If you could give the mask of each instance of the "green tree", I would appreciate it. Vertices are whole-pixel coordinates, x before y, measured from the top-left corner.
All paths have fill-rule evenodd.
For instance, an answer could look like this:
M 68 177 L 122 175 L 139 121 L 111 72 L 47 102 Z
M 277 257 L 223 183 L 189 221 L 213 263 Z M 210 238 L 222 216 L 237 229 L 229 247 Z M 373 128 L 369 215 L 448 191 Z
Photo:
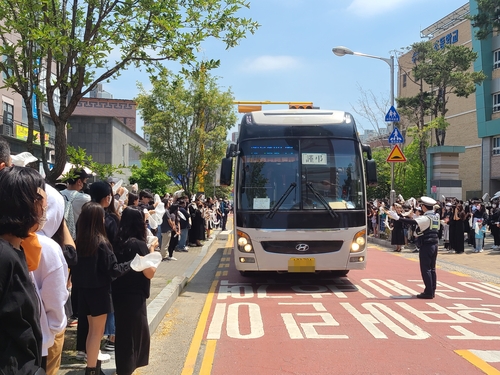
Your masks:
M 216 79 L 207 74 L 203 66 L 187 76 L 175 75 L 165 70 L 155 77 L 151 77 L 152 89 L 150 94 L 140 87 L 141 92 L 136 99 L 137 104 L 145 123 L 144 130 L 150 137 L 150 144 L 152 153 L 167 165 L 169 172 L 186 193 L 192 194 L 204 190 L 203 181 L 220 165 L 220 161 L 224 156 L 227 145 L 225 141 L 228 130 L 233 126 L 237 119 L 234 111 L 232 91 L 222 92 L 218 86 Z
M 54 168 L 50 171 L 45 155 L 44 128 L 41 120 L 40 124 L 43 167 L 49 181 L 55 181 L 62 171 L 66 162 L 66 130 L 67 122 L 81 98 L 95 88 L 98 83 L 115 78 L 129 66 L 144 66 L 151 73 L 166 60 L 175 60 L 187 66 L 197 60 L 196 54 L 204 40 L 211 38 L 221 39 L 227 48 L 234 47 L 249 32 L 253 34 L 259 25 L 250 19 L 239 17 L 243 8 L 249 8 L 249 3 L 244 0 L 144 0 L 60 1 L 51 2 L 28 0 L 0 0 L 0 53 L 3 57 L 0 68 L 5 75 L 4 86 L 20 94 L 24 100 L 28 115 L 28 124 L 31 134 L 28 138 L 28 148 L 32 147 L 34 120 L 31 110 L 33 99 L 37 101 L 39 114 L 41 102 L 46 102 L 56 129 L 55 142 L 56 155 Z M 208 61 L 207 67 L 217 66 L 219 61 Z
M 141 157 L 141 167 L 133 166 L 131 169 L 131 176 L 128 181 L 132 184 L 137 183 L 140 189 L 149 189 L 160 196 L 164 196 L 167 191 L 171 193 L 174 189 L 174 184 L 171 177 L 168 176 L 168 167 L 162 160 L 156 157 L 151 153 L 144 153 Z
M 477 54 L 468 48 L 463 46 L 446 45 L 444 49 L 436 50 L 430 41 L 415 43 L 410 47 L 413 52 L 413 65 L 410 72 L 405 71 L 410 80 L 418 86 L 418 93 L 413 97 L 405 97 L 397 98 L 398 108 L 401 112 L 416 128 L 412 135 L 417 138 L 419 145 L 418 153 L 424 167 L 427 168 L 427 149 L 429 142 L 429 131 L 434 128 L 438 147 L 445 144 L 446 128 L 450 125 L 445 119 L 450 94 L 460 97 L 467 97 L 475 91 L 476 85 L 481 83 L 486 78 L 482 72 L 470 72 L 473 61 L 477 58 Z M 425 117 L 431 115 L 433 119 L 430 123 L 425 122 Z
M 385 198 L 389 198 L 390 194 L 391 186 L 391 179 L 390 164 L 386 160 L 389 155 L 390 151 L 390 147 L 379 147 L 372 150 L 372 158 L 376 161 L 377 167 L 377 177 L 378 181 L 377 185 L 373 186 L 367 186 L 367 199 L 370 200 Z
M 215 181 L 216 183 L 216 174 L 220 171 L 214 170 L 206 176 L 204 184 L 205 195 L 213 197 L 222 198 L 232 199 L 231 192 L 232 194 L 232 186 L 216 186 Z
M 435 132 L 437 145 L 440 146 L 445 144 L 446 129 L 450 124 L 444 119 L 448 111 L 447 106 L 451 93 L 458 97 L 464 97 L 466 98 L 476 90 L 476 85 L 481 84 L 487 76 L 482 72 L 478 72 L 470 71 L 471 66 L 477 58 L 477 53 L 467 47 L 459 45 L 445 45 L 444 49 L 436 50 L 431 47 L 431 42 L 424 42 L 430 51 L 422 62 L 419 67 L 419 73 L 425 82 L 429 85 L 433 95 L 433 105 L 431 109 L 431 113 L 433 118 L 431 125 Z
M 407 160 L 406 162 L 396 163 L 395 168 L 396 183 L 397 189 L 396 191 L 403 196 L 406 200 L 411 197 L 419 197 L 425 194 L 426 188 L 426 171 L 420 160 L 419 153 L 420 143 L 418 137 L 413 137 L 412 142 L 408 145 L 404 147 L 404 153 Z M 410 138 L 411 136 L 411 130 L 410 132 Z
M 74 169 L 79 169 L 86 168 L 92 171 L 98 180 L 106 180 L 108 178 L 117 174 L 122 174 L 123 168 L 127 168 L 123 165 L 119 165 L 103 164 L 93 161 L 92 156 L 86 154 L 86 150 L 80 147 L 76 148 L 72 146 L 68 146 L 67 152 L 69 161 L 74 167 Z M 74 177 L 72 169 L 66 174 L 62 178 L 63 181 L 68 179 Z
M 477 13 L 469 16 L 469 18 L 472 22 L 472 26 L 479 29 L 475 31 L 476 38 L 480 40 L 484 40 L 495 31 L 500 31 L 500 8 L 498 0 L 476 0 L 477 4 Z

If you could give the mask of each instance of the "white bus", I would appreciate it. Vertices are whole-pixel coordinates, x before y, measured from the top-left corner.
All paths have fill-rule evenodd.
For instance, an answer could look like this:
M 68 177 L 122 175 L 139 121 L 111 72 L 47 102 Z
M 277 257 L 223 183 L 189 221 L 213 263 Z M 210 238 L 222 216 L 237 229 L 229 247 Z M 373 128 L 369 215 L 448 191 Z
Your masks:
M 333 271 L 338 275 L 345 275 L 352 269 L 365 269 L 367 249 L 366 183 L 376 183 L 376 164 L 372 159 L 370 147 L 361 144 L 353 117 L 348 113 L 341 111 L 309 109 L 277 110 L 251 112 L 244 115 L 239 130 L 238 141 L 229 145 L 221 170 L 221 185 L 231 185 L 233 161 L 235 159 L 234 194 L 234 261 L 237 268 L 243 275 L 255 271 L 303 272 Z

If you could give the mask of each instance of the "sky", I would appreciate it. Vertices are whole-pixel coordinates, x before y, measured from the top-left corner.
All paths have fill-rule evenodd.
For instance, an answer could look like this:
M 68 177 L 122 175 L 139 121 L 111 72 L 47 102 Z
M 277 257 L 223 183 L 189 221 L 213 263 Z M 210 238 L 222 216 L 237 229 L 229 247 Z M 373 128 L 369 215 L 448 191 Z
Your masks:
M 373 92 L 376 96 L 388 102 L 390 95 L 390 67 L 385 61 L 350 55 L 339 57 L 332 53 L 332 47 L 345 46 L 356 52 L 387 58 L 422 40 L 420 36 L 421 31 L 468 2 L 467 0 L 249 0 L 250 8 L 240 11 L 242 17 L 251 18 L 261 25 L 254 35 L 250 34 L 234 48 L 226 50 L 222 42 L 214 39 L 204 42 L 199 55 L 204 59 L 219 59 L 221 63 L 219 68 L 210 72 L 218 78 L 221 90 L 231 90 L 236 101 L 307 101 L 322 109 L 343 110 L 354 114 L 360 134 L 366 129 L 373 129 L 370 123 L 355 113 L 358 101 L 362 98 L 360 90 Z M 151 86 L 146 73 L 135 68 L 123 72 L 118 79 L 105 84 L 103 88 L 117 99 L 133 99 L 138 93 L 136 82 L 141 82 L 147 90 Z M 264 105 L 263 110 L 287 108 L 283 105 Z M 176 73 L 180 65 L 167 62 L 167 67 Z M 138 113 L 138 133 L 142 136 L 142 121 Z M 237 131 L 236 123 L 229 133 Z M 242 119 L 239 113 L 238 122 Z

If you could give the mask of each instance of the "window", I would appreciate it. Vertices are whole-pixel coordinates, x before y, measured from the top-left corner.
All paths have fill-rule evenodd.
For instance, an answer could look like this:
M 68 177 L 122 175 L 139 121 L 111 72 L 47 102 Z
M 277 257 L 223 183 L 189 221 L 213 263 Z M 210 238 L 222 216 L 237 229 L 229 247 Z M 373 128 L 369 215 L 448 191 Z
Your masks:
M 3 102 L 3 124 L 10 125 L 12 126 L 13 124 L 14 111 L 13 110 L 13 105 L 9 104 L 10 103 Z
M 272 140 L 260 139 L 243 142 L 240 146 L 239 163 L 237 180 L 239 208 L 245 210 L 259 210 L 270 211 L 274 206 L 278 210 L 314 210 L 337 209 L 364 209 L 361 159 L 355 142 L 341 139 L 314 139 L 290 139 Z
M 492 154 L 495 155 L 500 155 L 500 136 L 498 136 L 492 138 Z
M 407 73 L 403 74 L 402 79 L 402 86 L 405 87 L 407 86 L 407 74 L 405 74 Z
M 493 112 L 500 112 L 500 93 L 496 93 L 494 94 L 493 95 Z
M 500 68 L 500 50 L 497 50 L 493 52 L 493 69 L 497 69 Z

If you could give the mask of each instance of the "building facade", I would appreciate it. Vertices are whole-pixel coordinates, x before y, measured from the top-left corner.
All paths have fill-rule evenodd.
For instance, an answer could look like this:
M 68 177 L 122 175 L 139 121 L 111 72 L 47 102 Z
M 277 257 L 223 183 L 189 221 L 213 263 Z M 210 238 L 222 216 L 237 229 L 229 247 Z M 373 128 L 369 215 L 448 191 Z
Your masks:
M 469 199 L 475 197 L 480 197 L 487 192 L 491 193 L 491 183 L 485 180 L 485 167 L 487 170 L 489 163 L 484 161 L 485 151 L 485 143 L 492 143 L 484 140 L 485 134 L 480 131 L 479 114 L 475 107 L 480 108 L 478 101 L 484 89 L 491 86 L 489 82 L 483 82 L 482 86 L 477 86 L 476 94 L 472 94 L 466 98 L 450 94 L 447 106 L 448 111 L 445 117 L 450 125 L 447 129 L 444 145 L 450 146 L 450 150 L 458 148 L 464 151 L 457 154 L 457 160 L 452 159 L 448 162 L 444 159 L 439 172 L 440 176 L 438 183 L 443 184 L 446 191 L 460 199 Z M 459 45 L 476 49 L 476 43 L 470 21 L 465 17 L 471 13 L 469 3 L 461 7 L 422 31 L 421 36 L 431 41 L 436 49 L 442 49 L 447 44 Z M 399 66 L 398 73 L 398 97 L 409 97 L 417 95 L 419 88 L 411 79 L 411 72 L 413 65 L 413 51 L 409 51 L 398 59 Z M 430 135 L 430 146 L 436 146 L 436 141 L 434 131 Z M 428 189 L 436 191 L 435 181 L 428 181 Z M 488 71 L 478 68 L 476 63 L 471 69 L 482 70 L 488 75 Z M 425 123 L 430 122 L 433 118 L 426 116 Z M 432 87 L 426 86 L 424 90 L 433 91 Z M 456 176 L 458 173 L 458 178 L 451 178 L 446 176 Z M 491 110 L 491 96 L 489 100 Z M 406 127 L 413 124 L 406 123 Z M 490 48 L 489 55 L 493 54 Z M 471 0 L 472 4 L 476 0 Z M 489 61 L 493 61 L 490 56 Z M 426 193 L 431 194 L 430 190 Z
M 0 135 L 6 139 L 10 146 L 12 154 L 17 154 L 26 151 L 26 142 L 28 135 L 28 117 L 27 110 L 20 95 L 7 89 L 1 88 L 0 95 L 2 103 L 2 112 L 0 118 Z M 41 159 L 40 132 L 40 123 L 43 123 L 45 134 L 45 148 L 46 157 L 49 162 L 53 162 L 54 152 L 55 127 L 46 110 L 42 107 L 41 113 L 43 118 L 38 120 L 38 112 L 32 108 L 27 109 L 34 112 L 34 128 L 33 132 L 34 138 L 34 149 L 33 153 L 37 158 Z M 0 82 L 4 77 L 0 73 Z
M 487 39 L 479 41 L 474 37 L 472 43 L 474 51 L 478 53 L 478 58 L 475 62 L 474 67 L 476 71 L 483 71 L 488 77 L 482 85 L 478 87 L 475 96 L 477 112 L 477 130 L 478 136 L 481 140 L 482 150 L 480 157 L 482 160 L 482 181 L 483 191 L 491 196 L 500 190 L 500 36 L 498 32 L 494 32 Z M 473 16 L 478 12 L 476 0 L 470 0 L 470 11 Z
M 85 149 L 87 154 L 91 156 L 93 160 L 101 164 L 122 165 L 122 173 L 115 176 L 122 178 L 126 185 L 131 174 L 130 166 L 140 166 L 140 154 L 147 151 L 147 142 L 135 132 L 136 126 L 136 105 L 134 101 L 130 100 L 94 97 L 92 98 L 82 98 L 69 120 L 68 145 Z

